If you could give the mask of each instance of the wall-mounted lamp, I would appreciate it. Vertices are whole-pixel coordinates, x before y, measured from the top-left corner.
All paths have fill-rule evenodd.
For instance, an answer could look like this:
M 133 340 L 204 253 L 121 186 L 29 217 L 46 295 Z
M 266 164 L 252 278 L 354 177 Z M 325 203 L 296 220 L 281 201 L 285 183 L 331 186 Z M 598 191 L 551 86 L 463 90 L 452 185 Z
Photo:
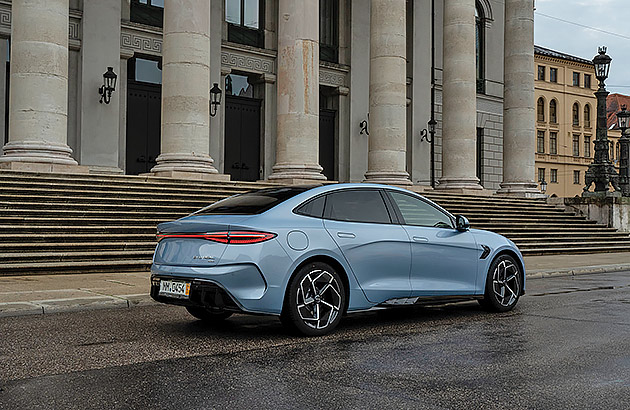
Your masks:
M 360 131 L 360 135 L 363 135 L 364 133 L 369 136 L 369 132 L 368 128 L 369 124 L 369 112 L 367 115 L 367 119 L 362 121 L 359 123 Z
M 432 143 L 434 139 L 437 122 L 436 120 L 432 118 L 428 122 L 428 132 L 427 129 L 423 129 L 420 133 L 420 142 L 427 141 L 428 143 Z
M 547 189 L 547 183 L 543 177 L 542 181 L 540 181 L 540 189 L 543 194 L 545 194 Z
M 222 92 L 218 85 L 218 83 L 214 83 L 213 86 L 210 91 L 211 97 L 211 103 L 210 116 L 213 117 L 216 115 L 219 104 L 220 106 L 222 96 Z
M 106 72 L 103 75 L 103 84 L 98 91 L 101 97 L 99 102 L 109 104 L 111 100 L 111 96 L 113 91 L 115 91 L 116 84 L 117 80 L 117 76 L 114 72 L 112 67 L 108 67 Z

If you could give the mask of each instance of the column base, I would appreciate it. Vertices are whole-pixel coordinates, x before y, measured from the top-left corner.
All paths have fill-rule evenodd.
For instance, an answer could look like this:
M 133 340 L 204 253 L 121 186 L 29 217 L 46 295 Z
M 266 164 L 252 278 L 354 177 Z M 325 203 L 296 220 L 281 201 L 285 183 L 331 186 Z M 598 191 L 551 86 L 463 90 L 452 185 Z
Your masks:
M 320 173 L 323 169 L 319 164 L 288 164 L 287 163 L 274 165 L 272 174 L 267 178 L 270 182 L 286 184 L 305 184 L 316 182 L 320 183 L 326 181 L 326 177 Z
M 537 189 L 537 184 L 532 182 L 504 182 L 500 184 L 501 188 L 497 192 L 498 195 L 505 195 L 523 198 L 528 198 L 537 199 L 546 198 L 547 196 Z
M 5 170 L 19 172 L 53 173 L 58 174 L 89 174 L 89 168 L 84 166 L 76 165 L 70 165 L 51 163 L 17 161 L 15 162 L 0 162 L 0 170 Z
M 152 168 L 149 175 L 177 179 L 208 180 L 206 181 L 219 180 L 227 181 L 231 176 L 224 174 L 219 174 L 217 169 L 213 165 L 213 159 L 207 154 L 198 155 L 193 153 L 165 153 L 158 156 L 156 160 L 158 164 Z
M 596 191 L 598 192 L 593 191 L 593 192 L 589 191 L 585 191 L 580 195 L 584 198 L 599 198 L 597 199 L 613 198 L 622 197 L 622 193 L 618 191 Z
M 163 171 L 152 171 L 152 172 L 144 174 L 139 174 L 142 176 L 146 176 L 160 178 L 165 178 L 186 180 L 209 181 L 221 181 L 225 182 L 230 181 L 231 176 L 229 174 L 209 173 L 190 172 L 182 171 L 175 171 L 171 170 Z
M 124 175 L 124 171 L 121 169 L 117 167 L 101 166 L 88 166 L 90 175 L 91 174 L 98 175 Z
M 362 182 L 369 183 L 381 184 L 390 185 L 396 185 L 406 187 L 414 185 L 409 178 L 409 174 L 406 172 L 399 172 L 377 171 L 369 171 L 365 173 L 365 180 Z
M 439 179 L 439 183 L 435 189 L 438 190 L 464 190 L 481 191 L 485 189 L 480 185 L 479 179 L 475 177 L 469 178 L 460 178 L 444 177 Z
M 61 165 L 74 166 L 78 165 L 77 161 L 71 157 L 72 149 L 64 144 L 60 144 L 48 143 L 44 141 L 16 141 L 12 142 L 8 142 L 3 148 L 4 155 L 0 156 L 0 163 L 17 163 L 21 162 L 28 163 L 36 163 Z

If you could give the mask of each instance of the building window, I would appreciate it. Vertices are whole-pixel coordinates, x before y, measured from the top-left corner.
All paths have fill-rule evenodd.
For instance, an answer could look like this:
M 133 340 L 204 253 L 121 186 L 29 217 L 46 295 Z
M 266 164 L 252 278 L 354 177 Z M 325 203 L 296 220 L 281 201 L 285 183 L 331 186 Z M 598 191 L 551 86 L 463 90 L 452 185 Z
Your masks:
M 579 135 L 573 135 L 573 156 L 578 157 L 580 154 L 579 145 L 580 141 L 578 140 L 580 139 Z
M 550 154 L 552 154 L 556 155 L 557 153 L 557 132 L 550 132 L 549 148 Z
M 537 153 L 544 153 L 545 151 L 544 147 L 545 133 L 544 131 L 538 131 L 537 134 Z
M 555 83 L 557 83 L 558 79 L 558 69 L 556 68 L 550 68 L 550 82 Z
M 133 81 L 152 84 L 162 84 L 162 66 L 161 61 L 144 59 L 139 57 L 136 57 L 128 60 L 128 79 Z
M 578 86 L 579 88 L 580 82 L 580 73 L 578 72 L 573 72 L 573 86 Z
M 230 95 L 249 98 L 254 98 L 253 87 L 249 80 L 248 76 L 239 75 L 231 73 L 225 77 L 225 94 Z
M 545 73 L 546 69 L 545 66 L 538 65 L 538 72 L 537 79 L 541 81 L 544 81 L 545 79 Z
M 545 168 L 538 168 L 538 182 L 541 182 L 545 180 Z
M 485 81 L 484 68 L 485 48 L 484 17 L 478 5 L 476 5 L 475 12 L 475 28 L 476 50 L 476 65 L 477 93 L 485 93 Z
M 584 125 L 586 128 L 590 128 L 591 126 L 591 109 L 589 104 L 586 104 L 584 108 Z
M 338 63 L 338 58 L 339 18 L 339 4 L 338 0 L 320 0 L 320 18 L 319 22 L 320 26 L 320 60 L 334 63 Z
M 228 41 L 260 48 L 264 47 L 263 40 L 263 26 L 264 4 L 264 0 L 225 0 L 225 19 L 228 24 Z
M 558 170 L 556 169 L 550 169 L 550 183 L 557 183 L 558 181 Z
M 556 100 L 552 100 L 550 103 L 550 123 L 555 124 L 557 124 L 557 104 Z
M 584 77 L 584 87 L 590 89 L 591 87 L 591 75 L 589 74 L 585 74 Z
M 579 127 L 580 123 L 579 110 L 579 105 L 576 101 L 576 103 L 574 103 L 572 113 L 572 122 L 573 126 L 578 127 Z
M 584 156 L 588 158 L 591 157 L 591 144 L 590 137 L 585 136 L 584 139 Z
M 163 22 L 164 0 L 131 0 L 130 7 L 130 21 L 137 23 L 144 24 L 152 26 L 161 27 L 163 26 Z
M 537 102 L 537 121 L 540 122 L 544 122 L 545 120 L 545 103 L 544 98 L 540 97 Z
M 618 141 L 616 144 L 616 158 L 621 159 L 620 150 L 621 145 Z
M 615 156 L 614 141 L 609 141 L 610 151 L 610 160 L 614 162 Z
M 580 171 L 578 170 L 574 170 L 573 173 L 573 183 L 576 184 L 580 185 Z

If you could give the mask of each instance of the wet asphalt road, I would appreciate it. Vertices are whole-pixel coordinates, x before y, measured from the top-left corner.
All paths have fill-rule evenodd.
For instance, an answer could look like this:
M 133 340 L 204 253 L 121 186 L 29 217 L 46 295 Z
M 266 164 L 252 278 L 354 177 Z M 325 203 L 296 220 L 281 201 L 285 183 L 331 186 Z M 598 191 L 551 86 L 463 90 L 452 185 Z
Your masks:
M 334 334 L 316 339 L 288 336 L 275 318 L 236 315 L 219 328 L 210 328 L 191 318 L 183 308 L 165 306 L 0 319 L 0 409 L 80 409 L 323 408 L 436 408 L 629 409 L 630 405 L 630 272 L 565 278 L 529 280 L 527 294 L 512 313 L 488 315 L 474 303 L 357 314 L 346 318 Z

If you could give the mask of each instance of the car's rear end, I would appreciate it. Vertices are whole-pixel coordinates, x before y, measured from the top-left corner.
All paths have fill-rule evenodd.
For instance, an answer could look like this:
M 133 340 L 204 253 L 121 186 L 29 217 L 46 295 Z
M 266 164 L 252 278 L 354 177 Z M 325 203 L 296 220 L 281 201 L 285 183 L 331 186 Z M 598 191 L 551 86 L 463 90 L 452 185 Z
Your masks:
M 277 240 L 273 227 L 273 218 L 265 213 L 286 200 L 309 189 L 305 187 L 268 189 L 228 198 L 185 218 L 158 225 L 157 245 L 152 266 L 151 295 L 155 300 L 165 303 L 206 309 L 212 311 L 239 311 L 253 313 L 280 314 L 283 296 L 280 285 L 292 261 Z

